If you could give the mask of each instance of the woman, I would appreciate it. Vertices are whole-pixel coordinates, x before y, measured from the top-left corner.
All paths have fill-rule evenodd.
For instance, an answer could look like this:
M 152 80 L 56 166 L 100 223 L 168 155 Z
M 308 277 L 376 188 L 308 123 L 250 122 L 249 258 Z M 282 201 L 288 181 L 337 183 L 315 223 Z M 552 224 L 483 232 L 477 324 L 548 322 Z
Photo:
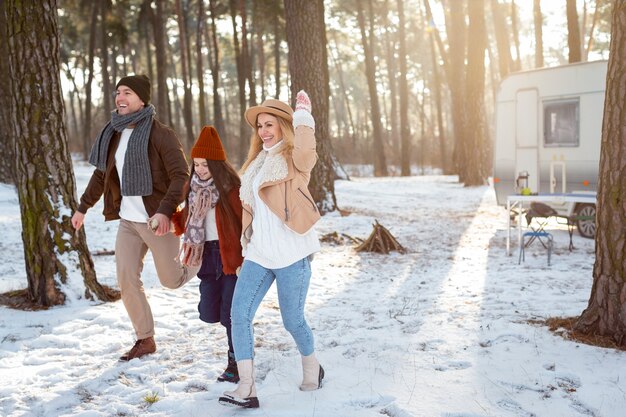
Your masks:
M 200 301 L 198 307 L 201 320 L 208 323 L 220 323 L 225 327 L 228 343 L 228 363 L 226 369 L 216 380 L 237 383 L 239 379 L 232 341 L 230 313 L 234 289 L 237 280 L 236 271 L 243 262 L 240 243 L 242 207 L 239 197 L 240 180 L 237 173 L 228 161 L 218 134 L 213 126 L 204 126 L 191 152 L 193 163 L 188 183 L 184 210 L 175 214 L 173 218 L 176 235 L 184 234 L 183 245 L 181 251 L 182 263 L 191 266 L 201 266 L 197 275 L 200 279 Z
M 243 204 L 242 233 L 241 239 L 244 259 L 235 290 L 231 314 L 234 346 L 240 380 L 237 390 L 227 392 L 219 399 L 220 403 L 247 408 L 259 408 L 254 379 L 253 354 L 254 343 L 252 323 L 260 303 L 275 279 L 283 324 L 293 337 L 302 356 L 303 380 L 300 389 L 306 391 L 321 388 L 324 371 L 315 356 L 313 335 L 304 317 L 304 305 L 311 275 L 310 256 L 321 249 L 314 226 L 321 216 L 308 189 L 310 174 L 317 160 L 316 145 L 310 99 L 302 90 L 297 96 L 295 113 L 286 103 L 271 99 L 247 110 L 245 114 L 246 120 L 255 130 L 252 136 L 248 157 L 242 168 L 242 181 L 240 196 Z

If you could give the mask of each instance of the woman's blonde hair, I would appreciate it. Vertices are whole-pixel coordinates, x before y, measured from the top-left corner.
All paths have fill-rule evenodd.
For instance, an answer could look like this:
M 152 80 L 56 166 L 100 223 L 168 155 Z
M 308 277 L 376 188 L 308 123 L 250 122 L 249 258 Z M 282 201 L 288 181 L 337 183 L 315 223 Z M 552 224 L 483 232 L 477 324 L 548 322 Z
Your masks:
M 267 113 L 259 113 L 262 114 L 268 114 L 271 116 L 276 118 L 282 134 L 283 146 L 281 150 L 281 155 L 288 157 L 292 152 L 294 145 L 294 130 L 291 123 L 281 117 Z M 248 167 L 255 159 L 261 151 L 263 147 L 263 142 L 258 133 L 258 128 L 255 128 L 251 136 L 249 149 L 247 158 L 239 172 L 241 176 L 244 173 Z

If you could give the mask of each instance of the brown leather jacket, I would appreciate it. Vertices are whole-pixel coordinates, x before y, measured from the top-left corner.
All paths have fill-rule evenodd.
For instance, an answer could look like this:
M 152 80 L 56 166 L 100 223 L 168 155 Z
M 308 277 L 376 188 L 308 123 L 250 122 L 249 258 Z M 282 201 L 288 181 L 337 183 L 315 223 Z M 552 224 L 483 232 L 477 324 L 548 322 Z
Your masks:
M 148 157 L 151 169 L 153 188 L 152 195 L 143 196 L 144 206 L 150 218 L 158 212 L 170 218 L 183 199 L 183 187 L 188 177 L 188 165 L 180 142 L 175 132 L 164 124 L 155 119 L 153 123 L 148 144 Z M 121 133 L 116 132 L 110 141 L 105 172 L 95 169 L 89 182 L 80 200 L 78 211 L 85 214 L 104 194 L 104 205 L 103 214 L 106 221 L 119 219 L 119 212 L 122 198 L 119 178 L 115 164 L 115 153 L 120 141 Z
M 294 148 L 290 158 L 286 158 L 287 170 L 286 176 L 273 181 L 262 181 L 259 190 L 259 196 L 271 211 L 279 217 L 287 227 L 296 232 L 302 234 L 306 233 L 321 217 L 317 207 L 308 188 L 311 172 L 317 161 L 316 142 L 313 129 L 306 126 L 298 126 L 295 130 Z M 243 204 L 242 227 L 242 245 L 247 245 L 253 233 L 251 225 L 254 214 L 251 206 L 244 199 Z

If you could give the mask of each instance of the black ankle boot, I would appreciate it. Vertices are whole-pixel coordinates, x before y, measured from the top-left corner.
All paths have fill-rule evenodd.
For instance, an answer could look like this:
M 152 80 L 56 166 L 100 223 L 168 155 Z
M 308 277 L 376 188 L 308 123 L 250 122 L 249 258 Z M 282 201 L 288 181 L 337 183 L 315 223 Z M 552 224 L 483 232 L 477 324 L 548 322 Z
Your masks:
M 229 351 L 228 354 L 228 364 L 226 368 L 223 372 L 216 380 L 220 382 L 225 382 L 238 383 L 240 379 L 239 377 L 237 365 L 234 355 L 234 353 Z

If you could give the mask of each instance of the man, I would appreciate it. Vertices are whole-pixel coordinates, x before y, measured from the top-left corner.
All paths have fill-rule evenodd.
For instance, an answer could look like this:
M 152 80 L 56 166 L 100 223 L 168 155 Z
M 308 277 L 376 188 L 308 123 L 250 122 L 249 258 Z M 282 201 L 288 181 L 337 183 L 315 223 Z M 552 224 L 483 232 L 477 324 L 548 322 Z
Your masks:
M 158 277 L 162 285 L 172 289 L 179 288 L 196 275 L 199 269 L 183 266 L 178 259 L 180 240 L 170 232 L 170 218 L 183 199 L 183 187 L 188 177 L 188 165 L 180 142 L 174 131 L 154 118 L 155 110 L 150 103 L 150 79 L 144 75 L 125 76 L 116 84 L 115 111 L 111 113 L 111 121 L 107 123 L 98 136 L 90 154 L 89 162 L 96 167 L 71 221 L 75 229 L 79 229 L 83 224 L 85 213 L 104 195 L 104 215 L 106 221 L 119 219 L 115 250 L 117 276 L 123 302 L 135 330 L 137 342 L 120 360 L 131 360 L 156 351 L 153 316 L 144 292 L 141 276 L 143 261 L 148 249 L 152 252 Z

